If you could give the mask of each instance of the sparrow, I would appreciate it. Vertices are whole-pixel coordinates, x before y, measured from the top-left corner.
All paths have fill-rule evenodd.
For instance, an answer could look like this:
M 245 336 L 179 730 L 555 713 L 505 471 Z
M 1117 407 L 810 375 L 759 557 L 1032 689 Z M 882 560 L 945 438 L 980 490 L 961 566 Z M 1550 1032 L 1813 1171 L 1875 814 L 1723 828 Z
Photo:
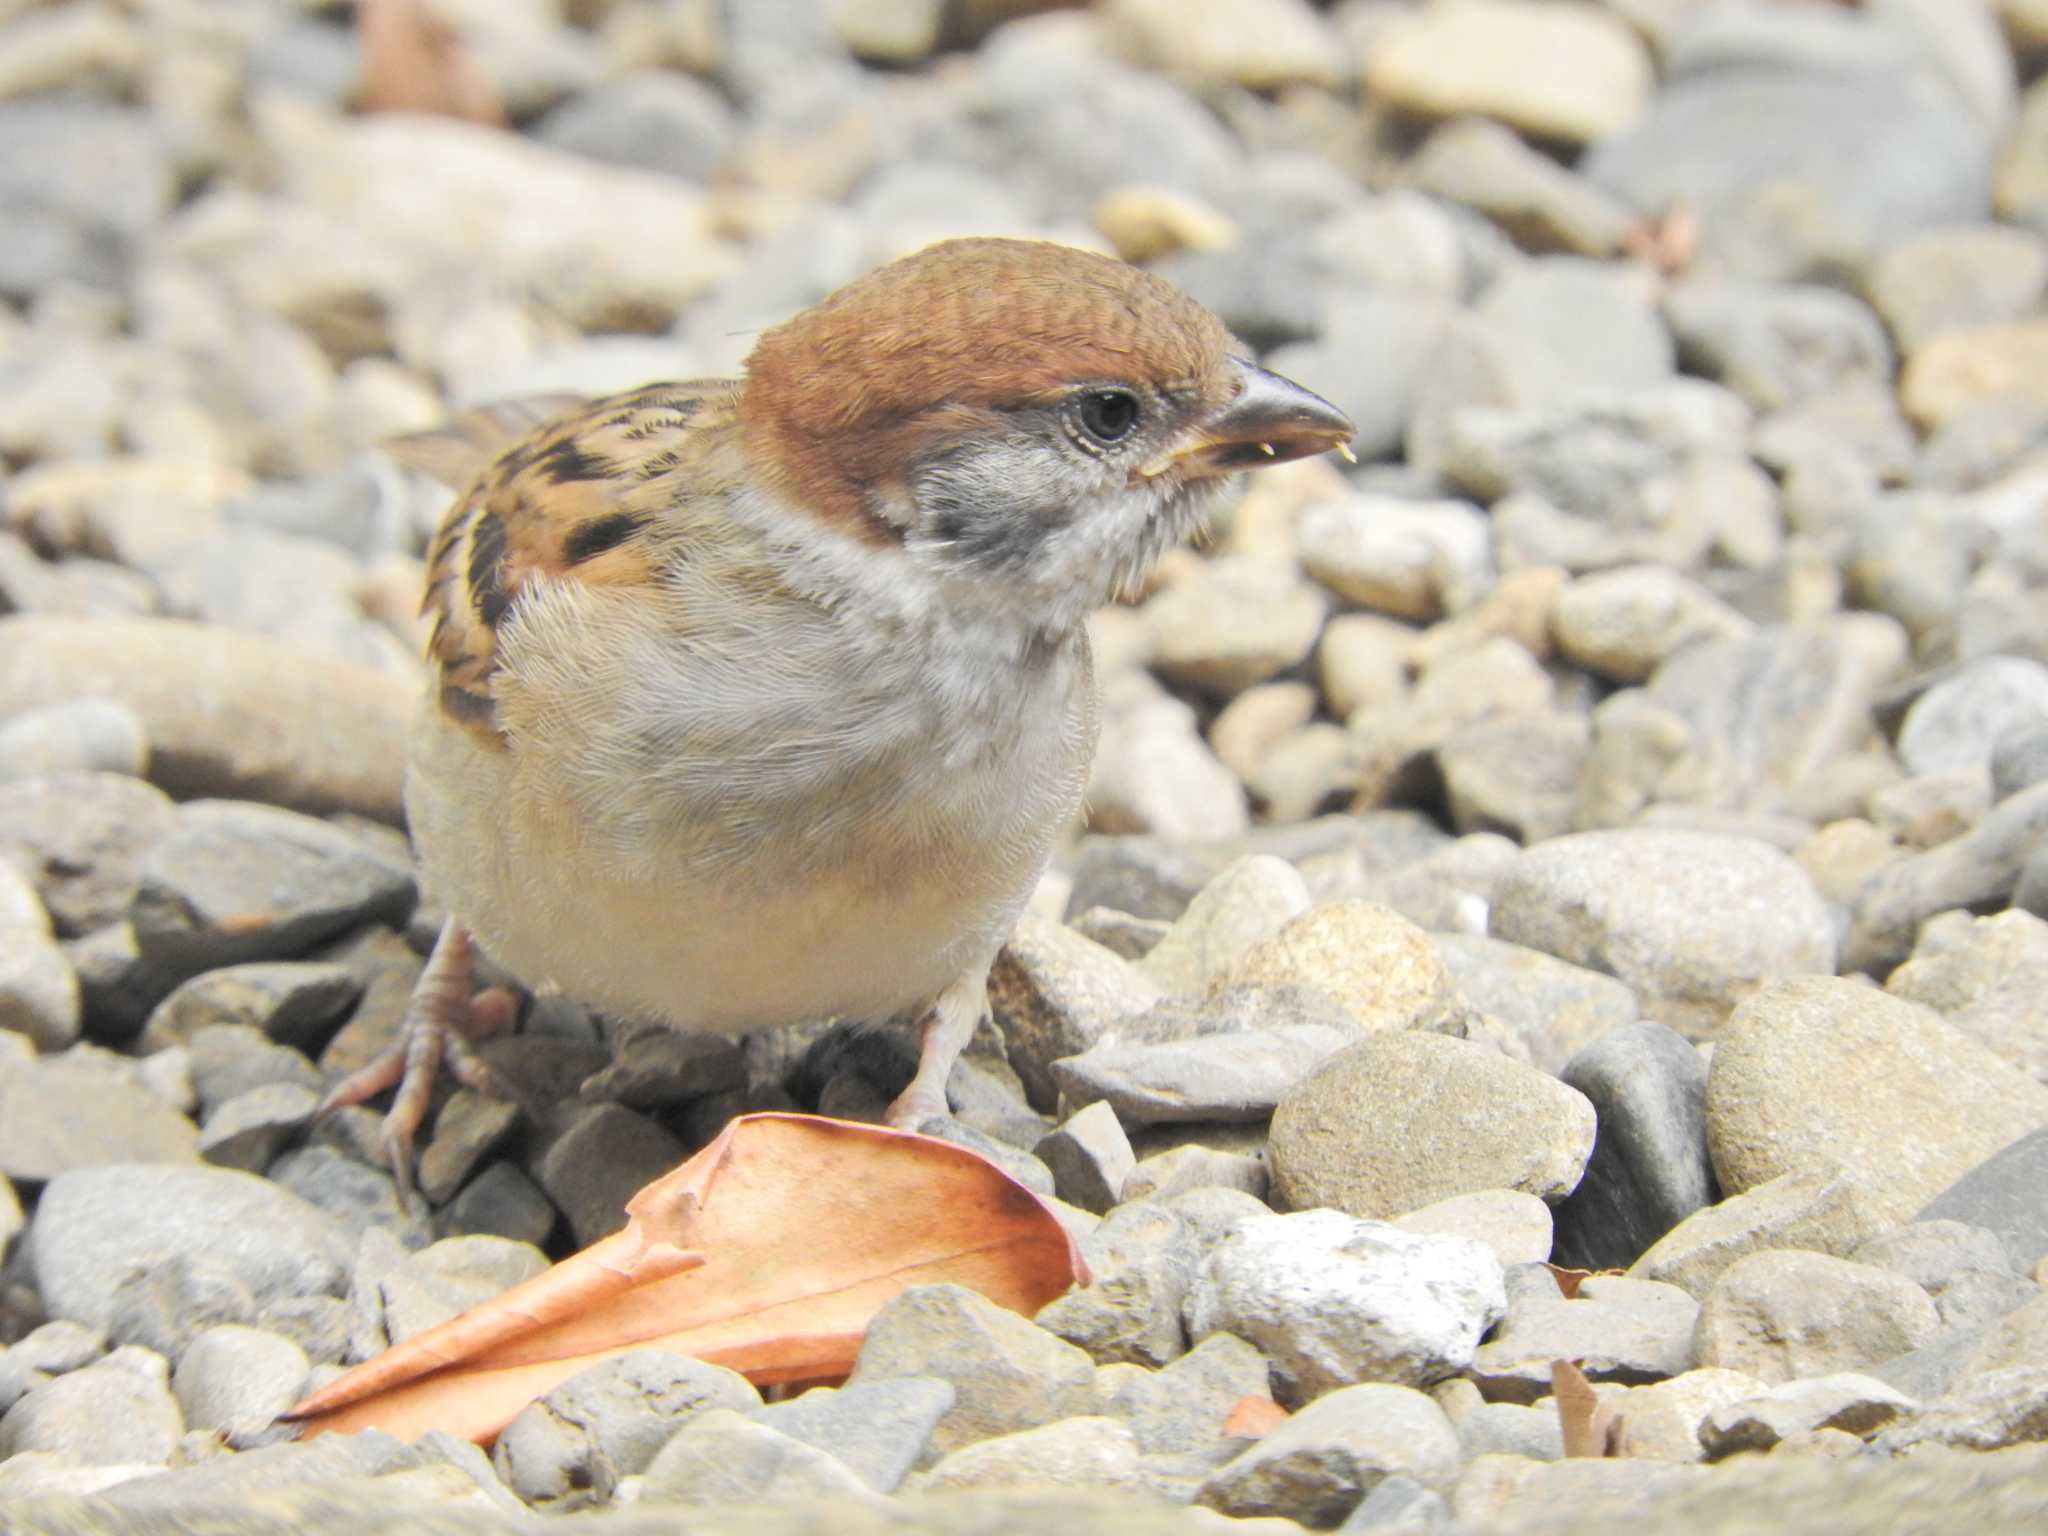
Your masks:
M 426 880 L 450 911 L 393 1047 L 333 1089 L 323 1109 L 398 1088 L 381 1136 L 402 1184 L 437 1072 L 489 1086 L 469 1045 L 473 944 L 530 989 L 557 989 L 613 1017 L 730 1035 L 834 1017 L 921 1025 L 920 1062 L 887 1119 L 904 1128 L 946 1111 L 947 1074 L 987 1008 L 988 970 L 1081 802 L 1098 725 L 1086 620 L 1199 527 L 1237 471 L 1346 447 L 1354 428 L 1324 399 L 1245 360 L 1213 314 L 1161 279 L 1094 252 L 1022 239 L 964 239 L 937 244 L 865 275 L 757 339 L 742 377 L 656 384 L 585 404 L 552 399 L 481 408 L 394 449 L 460 488 L 427 556 L 428 686 L 410 750 L 405 809 Z

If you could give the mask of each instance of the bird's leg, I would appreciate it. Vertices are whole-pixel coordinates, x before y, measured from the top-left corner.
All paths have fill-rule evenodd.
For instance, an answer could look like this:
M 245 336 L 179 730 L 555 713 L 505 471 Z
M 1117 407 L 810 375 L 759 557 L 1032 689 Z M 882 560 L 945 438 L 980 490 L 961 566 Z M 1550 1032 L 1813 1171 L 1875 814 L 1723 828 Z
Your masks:
M 987 1009 L 986 966 L 966 972 L 943 991 L 923 1019 L 919 1062 L 913 1080 L 886 1110 L 886 1124 L 898 1129 L 913 1130 L 926 1118 L 948 1114 L 947 1081 L 954 1064 Z
M 469 1042 L 500 1029 L 509 1016 L 502 993 L 472 1000 L 470 990 L 472 942 L 468 930 L 452 918 L 445 923 L 415 987 L 396 1037 L 377 1057 L 333 1086 L 315 1112 L 316 1118 L 346 1106 L 362 1103 L 388 1088 L 397 1088 L 378 1137 L 403 1201 L 411 1203 L 413 1187 L 413 1148 L 442 1066 L 457 1080 L 481 1093 L 503 1096 L 499 1083 Z

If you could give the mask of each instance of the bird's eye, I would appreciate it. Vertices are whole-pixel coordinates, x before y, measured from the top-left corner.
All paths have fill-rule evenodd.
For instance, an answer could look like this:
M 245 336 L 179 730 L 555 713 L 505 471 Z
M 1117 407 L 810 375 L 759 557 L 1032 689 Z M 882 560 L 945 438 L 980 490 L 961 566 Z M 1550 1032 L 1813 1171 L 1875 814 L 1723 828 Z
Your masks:
M 1094 438 L 1103 443 L 1115 443 L 1128 436 L 1138 422 L 1141 408 L 1136 397 L 1128 391 L 1117 389 L 1088 391 L 1079 398 L 1079 417 L 1083 428 Z

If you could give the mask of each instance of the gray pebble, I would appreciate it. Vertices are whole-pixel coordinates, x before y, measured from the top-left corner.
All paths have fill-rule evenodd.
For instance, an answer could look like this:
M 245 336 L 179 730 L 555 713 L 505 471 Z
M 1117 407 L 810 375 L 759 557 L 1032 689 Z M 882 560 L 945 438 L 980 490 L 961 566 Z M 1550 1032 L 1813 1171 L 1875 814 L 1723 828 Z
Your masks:
M 857 1505 L 875 1497 L 856 1473 L 831 1454 L 726 1408 L 706 1408 L 662 1447 L 647 1469 L 640 1498 L 649 1503 L 675 1501 L 693 1504 L 718 1504 L 764 1498 L 823 1497 Z
M 924 1454 L 935 1427 L 955 1403 L 955 1388 L 939 1378 L 910 1376 L 815 1390 L 755 1410 L 753 1417 L 777 1431 L 829 1453 L 853 1470 L 874 1492 L 894 1493 Z
M 1316 1400 L 1210 1477 L 1197 1497 L 1203 1505 L 1237 1517 L 1280 1516 L 1321 1528 L 1333 1527 L 1350 1514 L 1385 1476 L 1406 1475 L 1428 1486 L 1447 1487 L 1459 1466 L 1459 1437 L 1437 1405 L 1413 1387 L 1365 1383 L 1333 1391 Z
M 1105 1101 L 1081 1108 L 1035 1145 L 1034 1153 L 1052 1173 L 1056 1194 L 1068 1203 L 1098 1214 L 1106 1213 L 1117 1201 L 1125 1180 L 1137 1161 L 1114 1109 Z
M 266 1169 L 285 1142 L 304 1128 L 320 1101 L 320 1095 L 302 1084 L 276 1083 L 250 1088 L 220 1103 L 202 1124 L 197 1150 L 208 1163 L 258 1174 Z
M 911 1287 L 883 1306 L 869 1323 L 849 1386 L 908 1377 L 936 1376 L 954 1386 L 956 1399 L 934 1430 L 926 1456 L 931 1459 L 973 1441 L 1091 1411 L 1094 1367 L 1086 1352 L 957 1284 Z
M 608 1501 L 620 1477 L 644 1472 L 667 1442 L 697 1415 L 718 1407 L 745 1412 L 760 1405 L 759 1394 L 737 1373 L 675 1353 L 647 1349 L 615 1357 L 569 1378 L 515 1418 L 497 1438 L 494 1465 L 509 1487 L 526 1502 L 560 1511 Z
M 224 1325 L 202 1331 L 180 1354 L 171 1384 L 188 1428 L 225 1431 L 267 1424 L 297 1400 L 311 1367 L 305 1353 L 292 1339 L 254 1327 Z
M 43 1054 L 63 1051 L 78 1040 L 83 1022 L 79 978 L 64 950 L 51 937 L 32 926 L 0 927 L 0 1028 L 21 1035 Z
M 0 1457 L 45 1450 L 76 1464 L 166 1463 L 185 1428 L 178 1404 L 168 1385 L 166 1363 L 157 1356 L 155 1372 L 126 1368 L 109 1357 L 106 1361 L 56 1377 L 30 1390 L 0 1418 Z
M 115 700 L 82 699 L 23 712 L 0 724 L 0 783 L 70 772 L 103 772 L 140 778 L 147 770 L 149 751 L 145 726 L 132 710 Z

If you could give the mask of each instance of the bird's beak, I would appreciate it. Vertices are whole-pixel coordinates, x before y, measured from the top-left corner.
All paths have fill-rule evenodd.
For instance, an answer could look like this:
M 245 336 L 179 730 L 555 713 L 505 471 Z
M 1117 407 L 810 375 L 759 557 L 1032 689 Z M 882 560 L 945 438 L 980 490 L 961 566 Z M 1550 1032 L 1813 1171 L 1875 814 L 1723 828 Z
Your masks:
M 1343 413 L 1319 396 L 1285 378 L 1234 357 L 1229 360 L 1241 383 L 1230 403 L 1197 424 L 1139 472 L 1149 479 L 1174 469 L 1188 479 L 1217 476 L 1336 450 L 1351 459 L 1348 444 L 1356 429 Z

